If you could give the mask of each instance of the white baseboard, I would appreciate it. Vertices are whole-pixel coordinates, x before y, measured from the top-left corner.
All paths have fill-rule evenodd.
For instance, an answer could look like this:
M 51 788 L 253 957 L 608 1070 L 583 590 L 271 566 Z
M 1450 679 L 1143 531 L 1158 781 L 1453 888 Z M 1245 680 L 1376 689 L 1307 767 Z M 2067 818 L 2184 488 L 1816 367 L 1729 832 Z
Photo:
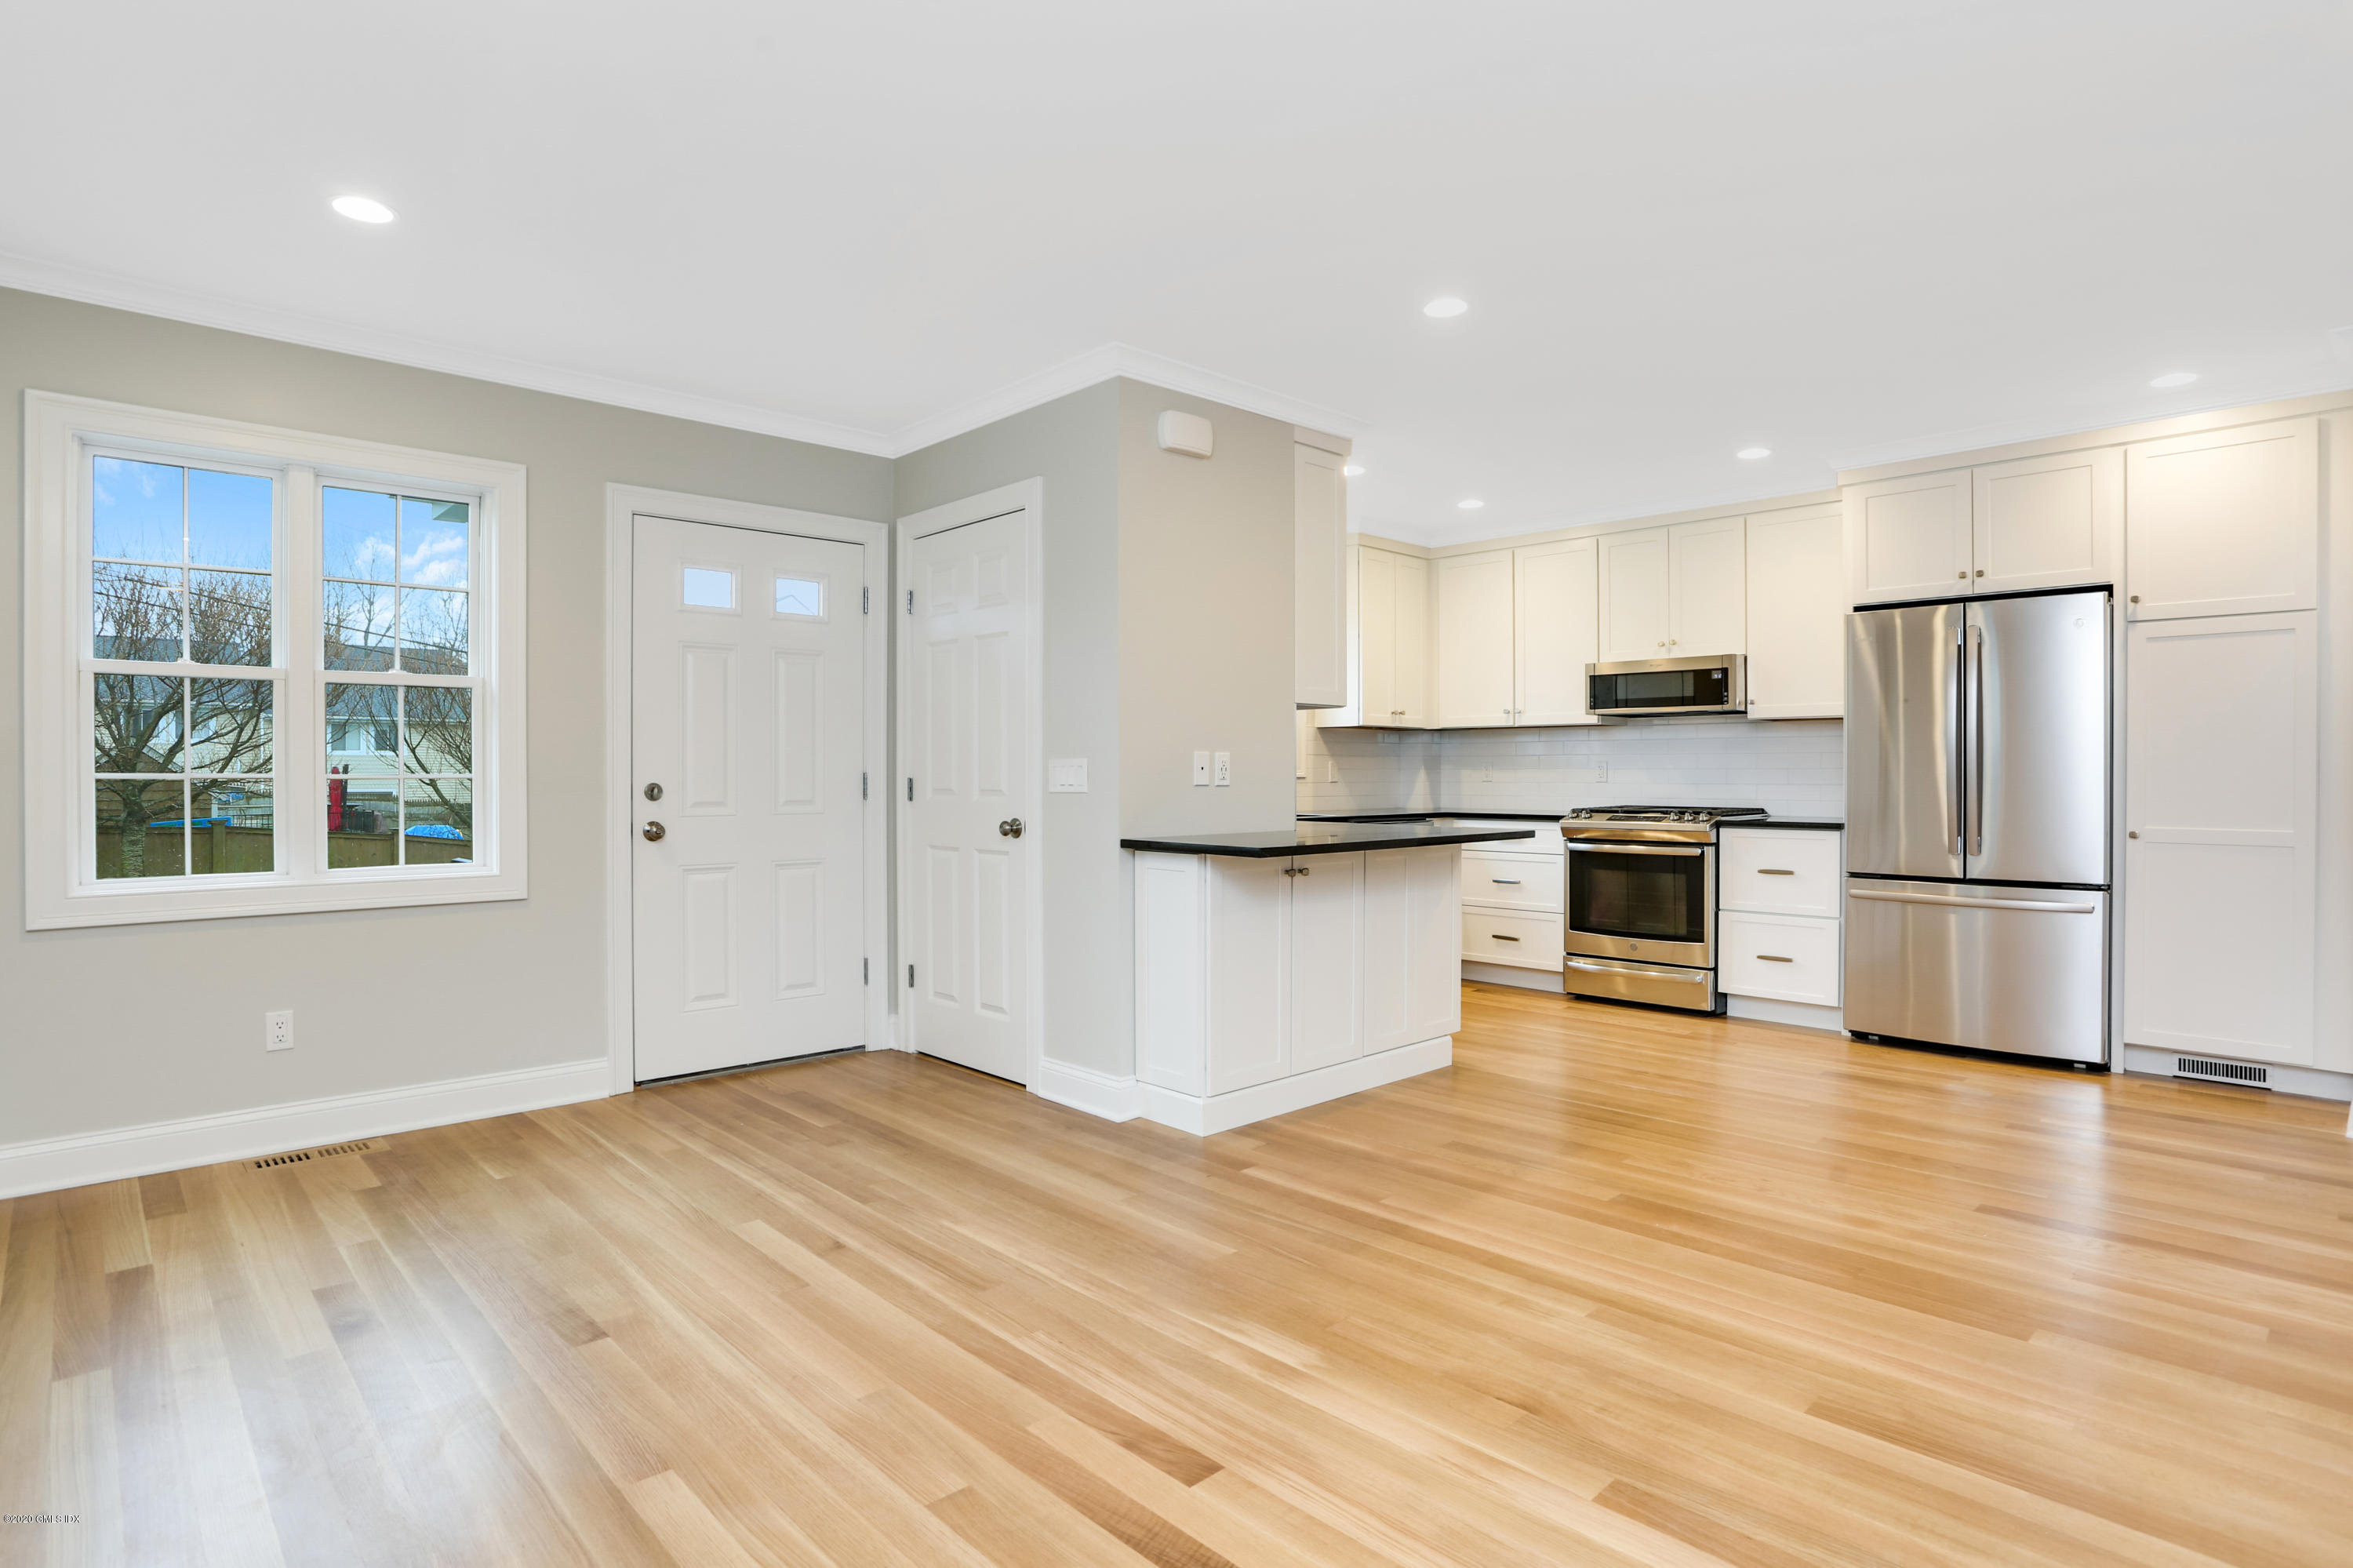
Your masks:
M 1132 1076 L 1116 1076 L 1078 1065 L 1041 1057 L 1037 1080 L 1030 1086 L 1031 1092 L 1050 1101 L 1114 1122 L 1133 1119 L 1142 1113 L 1142 1099 L 1137 1080 Z
M 1834 1032 L 1843 1032 L 1842 1009 L 1772 999 L 1726 994 L 1727 1016 Z
M 2353 1100 L 2353 1074 L 2311 1067 L 2261 1062 L 2225 1056 L 2220 1060 L 2241 1062 L 2265 1068 L 2270 1079 L 2265 1086 L 2274 1091 L 2340 1101 Z M 2123 1071 L 2174 1078 L 2176 1057 L 2185 1054 L 2211 1057 L 2211 1053 L 2189 1053 L 2126 1044 L 2123 1048 Z M 2215 1080 L 2183 1078 L 2187 1081 L 2211 1083 Z M 2348 1126 L 2348 1135 L 2353 1135 L 2353 1126 Z
M 1547 991 L 1553 994 L 1566 994 L 1564 975 L 1558 968 L 1536 969 L 1466 959 L 1461 964 L 1463 980 Z
M 519 1112 L 606 1097 L 612 1090 L 610 1063 L 600 1058 L 292 1103 L 0 1147 L 0 1197 L 12 1197 Z
M 1190 1096 L 1146 1084 L 1141 1086 L 1142 1115 L 1156 1122 L 1204 1137 L 1447 1066 L 1452 1062 L 1452 1036 L 1442 1036 L 1246 1088 L 1207 1097 Z

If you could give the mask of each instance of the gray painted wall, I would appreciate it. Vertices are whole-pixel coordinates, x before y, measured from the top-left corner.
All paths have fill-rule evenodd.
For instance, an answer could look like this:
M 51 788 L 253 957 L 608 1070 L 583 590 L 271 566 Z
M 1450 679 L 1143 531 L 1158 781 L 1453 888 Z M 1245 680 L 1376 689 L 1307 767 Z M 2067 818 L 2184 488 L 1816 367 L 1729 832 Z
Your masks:
M 1120 837 L 1122 787 L 1120 743 L 1121 383 L 1105 382 L 902 457 L 895 463 L 895 514 L 902 516 L 1033 477 L 1043 479 L 1045 616 L 1043 756 L 1089 759 L 1090 792 L 1044 796 L 1039 896 L 1043 899 L 1046 1054 L 1119 1076 L 1133 1072 L 1131 919 Z
M 0 681 L 0 1144 L 603 1055 L 603 486 L 611 480 L 876 520 L 892 516 L 892 465 L 883 460 L 0 289 L 0 380 L 12 429 L 0 445 L 0 656 L 14 665 L 21 641 L 22 388 L 42 389 L 516 461 L 529 466 L 531 898 L 521 902 L 32 933 L 21 930 L 21 681 Z M 295 1009 L 298 1048 L 265 1056 L 259 1040 L 264 1010 Z

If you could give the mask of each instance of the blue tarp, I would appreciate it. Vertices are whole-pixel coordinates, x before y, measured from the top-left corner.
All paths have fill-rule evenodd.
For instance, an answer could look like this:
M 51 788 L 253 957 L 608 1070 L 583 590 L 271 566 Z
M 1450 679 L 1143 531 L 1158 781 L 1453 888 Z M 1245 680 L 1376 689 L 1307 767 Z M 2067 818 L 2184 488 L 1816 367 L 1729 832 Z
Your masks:
M 465 841 L 465 834 L 448 826 L 438 824 L 417 824 L 407 829 L 406 836 L 424 838 Z

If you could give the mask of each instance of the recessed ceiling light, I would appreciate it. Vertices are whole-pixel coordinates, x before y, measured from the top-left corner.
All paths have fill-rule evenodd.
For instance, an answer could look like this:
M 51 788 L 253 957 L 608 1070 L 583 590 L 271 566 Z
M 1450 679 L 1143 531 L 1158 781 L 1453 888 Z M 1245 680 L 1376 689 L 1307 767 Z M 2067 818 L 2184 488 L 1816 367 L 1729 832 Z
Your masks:
M 1483 507 L 1484 503 L 1483 500 L 1475 498 L 1467 498 L 1458 502 L 1458 507 L 1462 510 L 1469 511 L 1473 511 Z
M 2177 371 L 2161 375 L 2152 379 L 2149 385 L 2156 389 L 2169 389 L 2189 385 L 2200 379 L 2198 372 Z
M 1344 465 L 1343 472 L 1345 476 L 1353 478 L 1362 476 L 1366 471 L 1362 465 Z
M 332 209 L 341 215 L 356 221 L 372 224 L 383 224 L 394 221 L 396 215 L 389 207 L 375 200 L 363 196 L 348 195 L 333 199 Z
M 1425 315 L 1434 318 L 1443 319 L 1458 316 L 1467 312 L 1469 307 L 1465 301 L 1452 296 L 1442 296 L 1431 300 L 1422 308 Z
M 1760 446 L 1751 446 L 1740 450 L 1735 454 L 1737 458 L 1746 461 L 1757 461 L 1771 456 L 1770 449 Z

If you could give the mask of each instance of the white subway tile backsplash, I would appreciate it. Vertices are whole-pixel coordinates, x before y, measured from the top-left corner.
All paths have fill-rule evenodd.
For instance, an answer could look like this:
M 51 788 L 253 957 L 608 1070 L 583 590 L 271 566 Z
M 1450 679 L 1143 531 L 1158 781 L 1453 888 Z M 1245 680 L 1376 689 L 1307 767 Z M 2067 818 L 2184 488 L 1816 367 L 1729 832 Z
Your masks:
M 1340 811 L 1435 807 L 1553 811 L 1601 804 L 1755 805 L 1782 815 L 1840 816 L 1844 812 L 1842 724 L 1835 720 L 1755 722 L 1734 718 L 1636 720 L 1619 725 L 1563 729 L 1409 732 L 1314 728 L 1303 714 L 1302 748 L 1308 776 L 1300 781 L 1299 810 Z M 1327 761 L 1337 761 L 1340 781 L 1329 783 Z M 1593 774 L 1606 764 L 1609 778 L 1597 782 Z

